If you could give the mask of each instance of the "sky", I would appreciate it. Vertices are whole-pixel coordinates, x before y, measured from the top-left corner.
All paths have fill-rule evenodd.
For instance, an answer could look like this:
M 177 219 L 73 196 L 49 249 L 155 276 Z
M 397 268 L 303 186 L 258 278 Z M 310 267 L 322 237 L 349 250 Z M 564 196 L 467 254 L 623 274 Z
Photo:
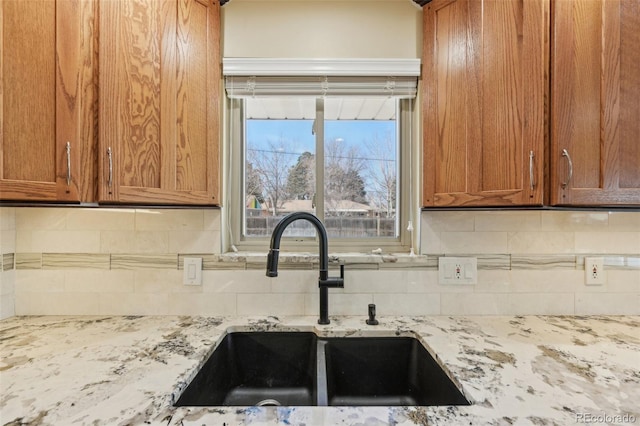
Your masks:
M 269 142 L 273 143 L 285 153 L 290 154 L 291 165 L 295 164 L 300 154 L 306 151 L 314 153 L 315 137 L 311 131 L 313 120 L 262 120 L 252 119 L 246 121 L 247 143 L 247 149 L 265 150 L 264 156 L 272 149 Z M 396 121 L 368 120 L 325 120 L 325 141 L 338 140 L 348 149 L 353 146 L 359 146 L 362 158 L 369 159 L 377 158 L 367 151 L 366 142 L 377 139 L 382 141 L 386 138 L 395 138 L 396 130 Z M 365 171 L 361 176 L 365 182 L 365 189 L 369 195 L 373 195 L 374 191 L 371 179 Z M 375 162 L 372 166 L 372 170 L 376 170 L 379 166 Z M 388 156 L 396 154 L 387 152 Z M 395 159 L 396 158 L 387 156 L 387 158 Z M 280 144 L 280 140 L 285 142 Z
M 305 151 L 314 152 L 315 138 L 311 131 L 313 120 L 247 120 L 247 139 L 249 148 L 265 149 L 269 147 L 268 141 L 276 143 L 282 139 L 287 140 L 287 148 L 299 154 Z M 363 146 L 365 141 L 375 137 L 382 138 L 388 135 L 395 135 L 396 129 L 395 121 L 342 120 L 338 121 L 325 121 L 325 140 L 331 140 L 338 139 L 347 146 Z

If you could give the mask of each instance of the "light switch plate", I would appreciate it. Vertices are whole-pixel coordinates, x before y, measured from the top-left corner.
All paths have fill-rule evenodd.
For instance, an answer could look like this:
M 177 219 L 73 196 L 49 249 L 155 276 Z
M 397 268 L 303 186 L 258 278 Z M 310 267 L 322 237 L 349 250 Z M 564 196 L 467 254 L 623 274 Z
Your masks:
M 185 257 L 183 263 L 183 285 L 202 285 L 202 258 Z
M 473 257 L 453 257 L 441 256 L 439 259 L 439 284 L 445 285 L 452 284 L 477 284 L 477 258 Z

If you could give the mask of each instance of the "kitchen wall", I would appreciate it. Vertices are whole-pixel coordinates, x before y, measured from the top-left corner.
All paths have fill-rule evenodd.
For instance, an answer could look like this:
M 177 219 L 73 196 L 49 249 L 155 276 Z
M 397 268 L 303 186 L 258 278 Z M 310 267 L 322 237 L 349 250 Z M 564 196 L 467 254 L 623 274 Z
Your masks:
M 4 208 L 0 207 L 0 319 L 10 317 L 15 315 L 15 279 L 16 273 L 14 267 L 14 258 L 16 237 L 15 222 L 15 209 L 11 208 Z
M 15 271 L 3 272 L 3 299 L 14 289 L 13 278 L 5 281 L 8 272 L 15 277 L 15 315 L 67 314 L 142 315 L 318 315 L 317 265 L 309 262 L 282 263 L 279 278 L 265 277 L 266 251 L 249 255 L 220 256 L 221 216 L 217 209 L 98 209 L 72 208 L 0 208 L 3 221 L 3 253 L 10 252 L 10 244 L 5 250 L 5 234 L 15 235 Z M 330 314 L 366 314 L 367 303 L 377 303 L 379 315 L 536 314 L 640 314 L 640 212 L 504 211 L 474 211 L 448 212 L 428 211 L 422 213 L 421 228 L 422 255 L 414 258 L 386 256 L 342 257 L 348 261 L 345 290 L 330 290 Z M 477 285 L 442 286 L 438 284 L 437 258 L 444 255 L 472 255 L 478 257 L 479 281 Z M 605 256 L 606 284 L 601 286 L 584 285 L 584 256 L 592 254 Z M 182 259 L 186 254 L 204 258 L 203 286 L 182 285 Z
M 222 49 L 224 57 L 319 58 L 420 58 L 422 50 L 422 10 L 411 0 L 278 0 L 274 1 L 254 0 L 232 0 L 222 8 L 222 20 L 223 26 Z

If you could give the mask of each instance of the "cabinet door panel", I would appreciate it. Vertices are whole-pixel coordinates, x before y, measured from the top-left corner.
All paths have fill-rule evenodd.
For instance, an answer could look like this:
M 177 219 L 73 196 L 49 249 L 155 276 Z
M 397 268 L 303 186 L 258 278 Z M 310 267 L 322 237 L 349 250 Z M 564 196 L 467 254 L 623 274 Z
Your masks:
M 64 199 L 87 202 L 94 202 L 96 198 L 97 167 L 96 167 L 98 96 L 97 79 L 96 18 L 97 0 L 86 0 L 80 1 L 58 0 L 56 4 L 56 124 L 56 136 L 62 158 L 58 160 L 57 174 L 58 200 Z M 69 141 L 69 158 L 67 158 L 66 145 Z
M 621 11 L 620 52 L 620 152 L 619 156 L 620 162 L 619 185 L 621 189 L 640 189 L 640 47 L 640 1 L 624 1 L 621 5 Z M 635 202 L 640 203 L 640 198 Z
M 552 112 L 551 135 L 552 146 L 551 167 L 551 191 L 552 203 L 560 205 L 640 205 L 640 150 L 637 143 L 640 138 L 640 69 L 637 65 L 640 58 L 640 40 L 637 29 L 640 24 L 640 8 L 636 0 L 573 0 L 554 3 L 553 59 L 552 64 Z M 572 168 L 562 150 L 567 151 L 572 161 Z
M 55 3 L 42 1 L 34 2 L 7 1 L 0 4 L 2 23 L 3 50 L 2 55 L 2 132 L 2 198 L 19 198 L 20 194 L 9 194 L 17 190 L 28 189 L 28 183 L 33 183 L 34 192 L 28 191 L 26 195 L 31 199 L 55 199 L 57 151 L 55 129 Z
M 461 206 L 536 205 L 542 203 L 543 189 L 544 125 L 546 106 L 546 69 L 548 58 L 545 32 L 548 28 L 548 2 L 543 0 L 526 2 L 494 0 L 475 1 L 465 0 L 435 0 L 424 7 L 424 65 L 423 69 L 424 157 L 423 206 Z
M 434 60 L 429 56 L 425 61 L 431 71 L 441 78 L 437 78 L 433 85 L 424 84 L 428 92 L 424 99 L 429 107 L 430 118 L 437 118 L 426 123 L 430 134 L 437 132 L 438 136 L 437 143 L 430 143 L 425 146 L 426 161 L 431 165 L 435 159 L 435 167 L 428 169 L 437 192 L 464 192 L 467 186 L 465 157 L 468 141 L 467 129 L 473 130 L 478 128 L 478 117 L 474 114 L 478 109 L 468 109 L 467 104 L 477 98 L 477 73 L 474 67 L 475 62 L 473 57 L 469 57 L 472 53 L 466 23 L 469 19 L 469 11 L 464 1 L 453 1 L 441 6 L 430 21 L 437 21 L 437 25 L 428 28 L 429 41 L 438 40 Z M 457 117 L 460 122 L 455 126 L 447 119 L 452 116 Z M 463 86 L 468 86 L 469 91 L 459 90 Z
M 178 66 L 177 97 L 176 182 L 177 190 L 198 191 L 213 196 L 217 185 L 218 145 L 209 143 L 201 142 L 218 140 L 219 119 L 218 115 L 219 83 L 220 76 L 218 63 L 220 55 L 217 38 L 212 36 L 219 26 L 219 13 L 212 13 L 213 7 L 203 1 L 179 0 L 177 38 L 177 60 Z M 200 52 L 195 55 L 189 52 Z M 201 179 L 205 175 L 209 179 Z
M 104 202 L 176 204 L 217 204 L 218 142 L 219 132 L 217 103 L 219 99 L 219 5 L 215 2 L 202 2 L 194 0 L 133 0 L 118 2 L 105 0 L 101 4 L 101 27 L 115 36 L 100 43 L 101 65 L 101 78 L 100 199 Z M 106 155 L 110 148 L 111 158 Z
M 95 16 L 94 1 L 0 1 L 0 42 L 2 46 L 0 71 L 0 199 L 21 201 L 93 201 L 94 169 L 93 145 L 95 141 L 96 90 L 94 74 L 95 52 L 93 48 Z
M 108 163 L 100 177 L 107 180 L 101 193 L 101 200 L 117 200 L 119 196 L 118 189 L 129 188 L 160 188 L 160 137 L 160 109 L 161 57 L 164 53 L 161 48 L 162 35 L 161 9 L 164 1 L 103 1 L 100 6 L 100 25 L 102 34 L 110 34 L 109 39 L 100 41 L 100 127 L 101 165 Z M 105 158 L 107 149 L 111 150 L 110 158 Z

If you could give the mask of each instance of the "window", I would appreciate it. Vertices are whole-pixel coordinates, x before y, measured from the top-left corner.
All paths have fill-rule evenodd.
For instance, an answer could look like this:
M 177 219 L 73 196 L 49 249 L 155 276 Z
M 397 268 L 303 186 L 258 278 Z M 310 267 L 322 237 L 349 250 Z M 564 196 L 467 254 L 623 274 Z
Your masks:
M 354 77 L 330 80 L 319 78 L 265 78 L 245 77 L 226 80 L 226 91 L 229 96 L 228 136 L 231 141 L 228 167 L 232 183 L 229 192 L 231 243 L 243 250 L 266 248 L 275 225 L 287 214 L 296 211 L 307 211 L 319 217 L 324 223 L 331 241 L 331 249 L 367 251 L 383 246 L 386 250 L 408 250 L 407 226 L 409 222 L 410 167 L 409 162 L 412 98 L 415 94 L 415 79 L 402 79 L 396 87 L 396 81 L 388 78 Z M 296 221 L 289 226 L 285 234 L 288 249 L 315 247 L 315 228 L 304 221 Z
M 281 216 L 296 211 L 308 211 L 323 219 L 330 238 L 397 238 L 399 228 L 396 201 L 398 174 L 397 100 L 393 98 L 274 98 L 249 98 L 244 100 L 244 193 L 245 205 L 243 227 L 245 238 L 270 236 Z M 294 222 L 287 230 L 291 236 L 313 236 L 315 232 L 312 226 L 304 222 Z M 317 168 L 318 158 L 324 158 L 324 167 Z

